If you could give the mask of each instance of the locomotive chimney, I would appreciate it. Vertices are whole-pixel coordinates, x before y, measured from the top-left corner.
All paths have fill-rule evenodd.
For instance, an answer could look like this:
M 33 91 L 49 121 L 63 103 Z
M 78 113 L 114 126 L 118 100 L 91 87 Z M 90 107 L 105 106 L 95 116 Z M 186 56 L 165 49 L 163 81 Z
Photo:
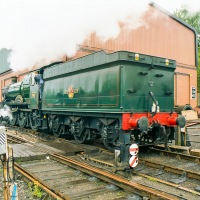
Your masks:
M 11 79 L 11 83 L 13 84 L 17 82 L 17 76 L 12 76 Z

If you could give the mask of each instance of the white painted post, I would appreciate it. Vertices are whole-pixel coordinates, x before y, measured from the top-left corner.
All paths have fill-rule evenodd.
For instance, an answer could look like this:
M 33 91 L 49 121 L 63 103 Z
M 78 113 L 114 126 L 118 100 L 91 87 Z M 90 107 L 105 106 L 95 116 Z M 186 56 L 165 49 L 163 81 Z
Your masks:
M 10 192 L 8 178 L 8 162 L 7 162 L 8 160 L 7 145 L 6 130 L 4 126 L 0 126 L 0 155 L 2 160 L 3 166 L 3 178 L 4 184 L 3 182 L 4 190 L 4 200 L 10 200 Z
M 0 126 L 0 155 L 6 154 L 7 152 L 7 143 L 6 130 L 4 126 Z

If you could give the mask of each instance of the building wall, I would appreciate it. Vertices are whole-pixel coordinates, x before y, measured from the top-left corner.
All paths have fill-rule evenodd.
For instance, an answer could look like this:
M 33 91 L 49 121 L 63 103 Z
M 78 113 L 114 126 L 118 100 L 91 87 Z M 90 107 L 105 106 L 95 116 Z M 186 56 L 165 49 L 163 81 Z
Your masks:
M 176 60 L 177 64 L 177 68 L 175 72 L 175 81 L 176 81 L 174 93 L 175 95 L 175 105 L 191 104 L 193 108 L 197 106 L 197 97 L 193 99 L 191 93 L 191 88 L 195 87 L 197 91 L 197 73 L 195 63 L 195 35 L 193 31 L 187 27 L 161 11 L 154 7 L 150 6 L 149 10 L 143 17 L 143 21 L 145 25 L 138 28 L 134 30 L 127 30 L 124 25 L 121 25 L 121 31 L 117 38 L 108 40 L 105 42 L 94 33 L 83 43 L 82 49 L 90 48 L 94 50 L 104 49 L 108 51 L 126 50 L 156 56 L 163 57 Z M 76 55 L 81 56 L 80 52 Z M 83 56 L 85 52 L 82 52 Z
M 143 16 L 143 25 L 137 29 L 133 30 L 127 29 L 125 25 L 121 25 L 121 31 L 117 37 L 104 42 L 94 33 L 85 41 L 83 45 L 91 47 L 98 49 L 104 49 L 113 51 L 122 50 L 132 51 L 151 55 L 156 56 L 164 57 L 176 60 L 178 63 L 195 67 L 195 36 L 192 30 L 191 30 L 186 27 L 160 11 L 154 7 L 150 7 L 149 11 Z

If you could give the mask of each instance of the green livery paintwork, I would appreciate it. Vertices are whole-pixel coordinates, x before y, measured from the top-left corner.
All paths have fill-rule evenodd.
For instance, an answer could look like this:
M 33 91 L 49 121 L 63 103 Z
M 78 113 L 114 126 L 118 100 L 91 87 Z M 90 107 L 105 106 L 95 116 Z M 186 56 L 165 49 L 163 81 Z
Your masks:
M 80 112 L 131 112 L 143 111 L 145 112 L 150 111 L 153 104 L 153 99 L 148 92 L 152 92 L 157 101 L 161 112 L 170 112 L 174 106 L 173 98 L 174 100 L 174 72 L 176 64 L 175 60 L 169 60 L 162 58 L 140 54 L 138 59 L 135 53 L 123 51 L 116 52 L 111 54 L 107 54 L 103 51 L 102 51 L 68 62 L 48 67 L 44 67 L 44 81 L 43 102 L 42 110 L 49 110 L 75 111 Z

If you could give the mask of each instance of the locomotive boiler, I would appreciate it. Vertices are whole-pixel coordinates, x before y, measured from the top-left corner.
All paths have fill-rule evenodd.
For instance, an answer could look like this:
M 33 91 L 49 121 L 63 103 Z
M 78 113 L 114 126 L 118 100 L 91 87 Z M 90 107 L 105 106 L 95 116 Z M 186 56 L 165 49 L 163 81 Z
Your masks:
M 47 129 L 53 132 L 57 136 L 69 137 L 73 136 L 77 142 L 82 143 L 101 138 L 105 146 L 111 150 L 120 149 L 120 162 L 127 162 L 129 156 L 128 149 L 131 144 L 136 143 L 139 145 L 152 145 L 164 143 L 167 148 L 168 142 L 174 139 L 174 131 L 176 126 L 185 127 L 185 118 L 174 112 L 174 71 L 177 63 L 173 60 L 125 51 L 120 51 L 108 54 L 103 51 L 100 51 L 68 62 L 60 63 L 54 63 L 37 70 L 43 81 L 42 86 L 35 78 L 35 71 L 29 73 L 22 82 L 11 85 L 4 90 L 4 103 L 10 106 L 13 113 L 13 117 L 10 123 L 14 125 L 17 124 L 22 127 L 29 126 L 33 129 Z M 40 91 L 38 86 L 40 84 Z

